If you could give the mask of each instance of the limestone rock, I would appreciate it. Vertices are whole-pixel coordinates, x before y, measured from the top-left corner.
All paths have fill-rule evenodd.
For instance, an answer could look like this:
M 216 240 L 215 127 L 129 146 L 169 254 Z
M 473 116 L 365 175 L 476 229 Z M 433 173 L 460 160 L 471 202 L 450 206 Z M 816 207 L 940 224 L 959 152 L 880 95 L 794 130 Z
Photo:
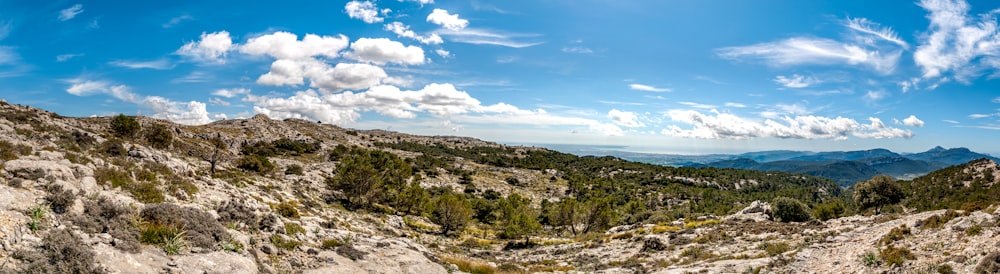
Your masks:
M 35 160 L 20 159 L 4 162 L 4 170 L 15 177 L 31 180 L 46 179 L 52 181 L 58 180 L 71 181 L 75 180 L 76 176 L 71 168 L 61 162 L 48 160 Z

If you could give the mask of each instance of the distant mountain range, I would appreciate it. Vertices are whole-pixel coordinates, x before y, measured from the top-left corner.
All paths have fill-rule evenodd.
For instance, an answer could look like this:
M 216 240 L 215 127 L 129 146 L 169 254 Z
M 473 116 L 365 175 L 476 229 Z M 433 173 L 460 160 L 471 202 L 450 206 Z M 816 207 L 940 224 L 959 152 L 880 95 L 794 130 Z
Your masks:
M 603 149 L 562 147 L 555 149 L 581 155 L 609 155 L 628 160 L 663 165 L 693 167 L 710 167 L 791 172 L 829 178 L 844 186 L 849 186 L 879 174 L 885 174 L 901 179 L 912 179 L 946 167 L 984 158 L 996 161 L 1000 159 L 984 154 L 973 152 L 966 148 L 954 148 L 946 149 L 939 146 L 924 152 L 907 154 L 896 153 L 886 149 L 877 149 L 854 151 L 815 152 L 782 150 L 753 152 L 733 155 L 719 154 L 697 156 L 625 152 L 607 148 Z

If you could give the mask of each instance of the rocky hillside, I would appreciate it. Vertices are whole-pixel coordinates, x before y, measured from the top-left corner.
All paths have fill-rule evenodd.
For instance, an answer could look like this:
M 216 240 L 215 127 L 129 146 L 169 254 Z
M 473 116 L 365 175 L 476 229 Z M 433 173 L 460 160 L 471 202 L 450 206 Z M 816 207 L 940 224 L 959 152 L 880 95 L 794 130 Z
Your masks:
M 424 137 L 384 131 L 351 130 L 294 119 L 276 121 L 263 116 L 188 127 L 145 117 L 70 118 L 37 109 L 0 101 L 0 272 L 81 273 L 451 273 L 600 272 L 604 273 L 763 272 L 804 273 L 944 271 L 968 272 L 999 267 L 996 208 L 988 206 L 958 211 L 938 211 L 880 216 L 853 216 L 849 197 L 830 180 L 788 173 L 723 169 L 673 168 L 629 162 L 610 157 L 580 157 L 532 147 L 513 147 L 462 137 Z M 789 210 L 776 197 L 788 197 L 799 215 L 783 214 Z M 824 220 L 804 221 L 821 212 Z M 803 222 L 787 222 L 804 215 Z M 775 210 L 765 201 L 775 201 Z

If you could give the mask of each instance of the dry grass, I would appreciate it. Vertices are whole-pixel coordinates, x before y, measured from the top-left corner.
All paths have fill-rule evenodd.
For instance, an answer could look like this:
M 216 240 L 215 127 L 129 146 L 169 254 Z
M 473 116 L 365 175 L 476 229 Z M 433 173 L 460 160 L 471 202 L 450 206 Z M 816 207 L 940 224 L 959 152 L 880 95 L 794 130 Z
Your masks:
M 485 262 L 471 259 L 457 257 L 451 256 L 441 256 L 440 259 L 445 262 L 456 265 L 460 271 L 475 274 L 488 274 L 497 273 L 497 269 L 491 265 Z

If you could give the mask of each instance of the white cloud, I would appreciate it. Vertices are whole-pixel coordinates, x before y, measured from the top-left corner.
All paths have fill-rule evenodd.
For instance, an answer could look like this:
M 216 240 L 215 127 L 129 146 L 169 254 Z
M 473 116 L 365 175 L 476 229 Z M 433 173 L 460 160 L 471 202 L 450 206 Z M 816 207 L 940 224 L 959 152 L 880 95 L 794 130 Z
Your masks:
M 967 116 L 972 119 L 979 119 L 992 117 L 995 115 L 991 114 L 971 114 Z
M 244 88 L 234 88 L 230 89 L 220 89 L 216 90 L 211 93 L 213 95 L 227 98 L 231 98 L 236 97 L 242 95 L 249 94 L 251 90 Z
M 538 35 L 530 34 L 517 34 L 503 33 L 490 30 L 467 28 L 458 31 L 443 29 L 434 32 L 444 37 L 448 37 L 450 41 L 462 43 L 481 45 L 493 45 L 516 48 L 522 48 L 534 46 L 542 44 L 542 42 L 533 42 L 517 41 L 513 38 L 528 37 L 533 37 Z
M 436 8 L 427 16 L 426 21 L 434 24 L 439 25 L 447 29 L 454 31 L 459 31 L 465 29 L 468 25 L 470 21 L 463 19 L 459 18 L 459 14 L 449 14 L 448 10 L 440 9 Z
M 616 125 L 627 127 L 641 127 L 645 125 L 639 121 L 637 116 L 634 112 L 622 111 L 615 109 L 613 109 L 608 112 L 608 117 L 613 120 Z
M 68 61 L 73 58 L 84 56 L 84 54 L 62 54 L 56 56 L 56 61 L 59 62 L 63 62 Z
M 944 77 L 946 73 L 951 72 L 956 80 L 965 83 L 983 74 L 988 70 L 993 70 L 991 77 L 996 75 L 995 70 L 1000 69 L 1000 27 L 997 23 L 997 10 L 975 16 L 969 16 L 970 6 L 963 0 L 923 0 L 917 4 L 931 13 L 927 17 L 930 21 L 929 32 L 921 37 L 921 43 L 914 53 L 914 60 L 922 69 L 924 78 Z
M 438 49 L 434 51 L 436 52 L 435 53 L 442 57 L 446 57 L 444 58 L 450 57 L 452 56 L 450 52 L 446 50 L 442 49 Z
M 422 5 L 430 4 L 434 4 L 434 0 L 405 0 L 406 1 L 419 3 L 422 7 Z M 404 2 L 404 0 L 400 0 L 398 1 L 400 2 Z
M 848 18 L 844 23 L 845 26 L 855 31 L 868 35 L 868 37 L 861 37 L 862 42 L 871 44 L 875 42 L 867 38 L 872 36 L 876 38 L 896 44 L 905 49 L 909 49 L 909 45 L 898 36 L 892 28 L 886 27 L 881 27 L 880 25 L 865 18 Z
M 267 55 L 279 59 L 302 59 L 320 56 L 334 58 L 340 56 L 340 51 L 348 46 L 349 40 L 345 35 L 334 36 L 321 36 L 313 34 L 307 34 L 299 41 L 297 35 L 286 32 L 274 32 L 274 33 L 263 35 L 249 39 L 246 43 L 239 47 L 240 52 L 251 55 Z
M 863 66 L 884 74 L 890 73 L 895 69 L 902 51 L 898 50 L 892 51 L 885 54 L 877 49 L 867 49 L 857 45 L 847 44 L 824 38 L 818 38 L 796 37 L 775 42 L 763 43 L 746 46 L 721 48 L 717 50 L 719 56 L 732 59 L 751 58 L 757 58 L 772 66 L 784 66 L 818 64 L 823 65 L 842 65 Z
M 868 101 L 877 101 L 882 99 L 889 95 L 888 94 L 888 93 L 882 90 L 870 90 L 865 94 L 863 98 Z
M 133 69 L 146 69 L 163 70 L 170 69 L 174 67 L 167 59 L 156 59 L 158 60 L 146 61 L 117 60 L 109 63 L 110 65 L 128 68 Z
M 230 106 L 231 104 L 229 102 L 217 97 L 212 97 L 214 98 L 210 98 L 208 102 L 213 105 Z
M 741 108 L 745 108 L 746 106 L 745 104 L 732 102 L 727 102 L 723 105 L 726 107 Z
M 163 24 L 162 27 L 165 28 L 171 28 L 178 25 L 184 21 L 189 21 L 195 19 L 191 16 L 189 15 L 182 15 L 175 17 L 171 18 L 168 22 Z
M 996 103 L 1000 103 L 1000 97 L 997 97 L 993 99 L 992 98 L 991 102 Z
M 787 88 L 804 88 L 812 86 L 820 83 L 821 81 L 813 77 L 800 75 L 798 74 L 794 74 L 790 76 L 784 76 L 780 75 L 776 77 L 773 81 Z
M 682 102 L 677 102 L 678 104 L 683 105 L 694 108 L 705 109 L 713 109 L 718 107 L 714 105 L 703 104 L 694 102 L 680 101 Z
M 400 22 L 392 22 L 392 23 L 384 25 L 384 29 L 392 32 L 396 34 L 400 37 L 404 37 L 413 39 L 423 44 L 440 44 L 444 42 L 440 35 L 432 33 L 432 34 L 425 36 L 419 35 L 410 29 L 410 26 L 404 24 Z
M 413 65 L 422 64 L 425 62 L 423 49 L 416 46 L 404 46 L 402 43 L 384 38 L 361 38 L 350 45 L 352 51 L 346 54 L 347 57 L 360 61 L 383 65 L 387 63 L 394 63 L 406 65 Z
M 960 124 L 960 122 L 952 120 L 941 120 L 947 123 L 954 124 Z
M 909 131 L 885 126 L 878 118 L 869 118 L 870 124 L 862 124 L 852 119 L 840 117 L 833 118 L 809 115 L 803 116 L 785 116 L 778 120 L 768 119 L 762 122 L 748 119 L 731 114 L 714 111 L 708 115 L 694 110 L 672 110 L 667 113 L 671 120 L 692 126 L 692 128 L 686 129 L 672 125 L 661 131 L 662 134 L 680 137 L 706 139 L 742 139 L 765 138 L 800 139 L 825 139 L 844 140 L 851 136 L 862 138 L 910 138 L 914 135 Z
M 925 123 L 914 115 L 910 115 L 910 116 L 906 118 L 902 121 L 904 125 L 906 125 L 914 127 L 923 127 Z
M 213 33 L 202 33 L 199 41 L 193 41 L 186 44 L 177 50 L 177 54 L 188 57 L 201 62 L 208 62 L 225 63 L 224 58 L 229 50 L 233 49 L 233 44 L 230 35 L 226 30 Z
M 630 84 L 629 87 L 630 89 L 643 91 L 658 92 L 668 92 L 672 91 L 671 89 L 667 88 L 659 88 L 652 86 L 640 84 Z
M 183 102 L 177 102 L 158 96 L 143 96 L 133 93 L 129 87 L 124 85 L 114 85 L 108 81 L 94 80 L 89 80 L 81 78 L 69 79 L 70 86 L 66 91 L 72 95 L 81 96 L 87 96 L 99 94 L 103 94 L 111 96 L 124 102 L 136 104 L 151 109 L 153 113 L 152 117 L 169 120 L 178 123 L 191 125 L 208 123 L 212 121 L 208 116 L 205 104 L 197 101 Z
M 338 63 L 334 68 L 324 62 L 313 59 L 294 60 L 290 59 L 280 59 L 273 62 L 269 72 L 258 77 L 257 84 L 277 86 L 288 85 L 296 86 L 303 84 L 305 79 L 309 78 L 311 86 L 330 91 L 337 91 L 347 89 L 355 90 L 362 89 L 377 85 L 384 79 L 388 77 L 384 70 L 379 67 L 367 64 L 360 64 Z
M 359 19 L 367 23 L 371 24 L 381 22 L 385 19 L 379 16 L 379 11 L 375 4 L 369 1 L 349 1 L 345 6 L 345 11 L 349 16 L 350 18 Z
M 588 54 L 590 54 L 594 52 L 590 49 L 585 47 L 575 46 L 573 47 L 566 47 L 562 48 L 562 51 L 567 53 Z
M 58 19 L 61 21 L 67 21 L 72 19 L 81 13 L 84 12 L 83 5 L 81 4 L 76 4 L 68 8 L 59 11 Z

